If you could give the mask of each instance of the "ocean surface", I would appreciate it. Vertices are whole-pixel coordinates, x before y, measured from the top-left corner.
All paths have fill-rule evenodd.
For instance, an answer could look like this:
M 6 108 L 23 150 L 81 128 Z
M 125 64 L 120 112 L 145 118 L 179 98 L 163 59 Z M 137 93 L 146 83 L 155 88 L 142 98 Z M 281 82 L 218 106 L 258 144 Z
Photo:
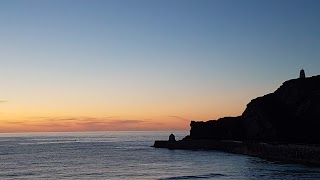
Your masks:
M 266 161 L 258 158 L 215 151 L 198 151 L 178 150 L 158 149 L 151 147 L 155 140 L 161 140 L 168 139 L 170 132 L 86 132 L 84 133 L 32 133 L 0 134 L 0 179 L 85 179 L 150 179 L 167 180 L 190 179 L 320 179 L 320 168 Z M 173 132 L 179 140 L 189 133 L 187 132 Z

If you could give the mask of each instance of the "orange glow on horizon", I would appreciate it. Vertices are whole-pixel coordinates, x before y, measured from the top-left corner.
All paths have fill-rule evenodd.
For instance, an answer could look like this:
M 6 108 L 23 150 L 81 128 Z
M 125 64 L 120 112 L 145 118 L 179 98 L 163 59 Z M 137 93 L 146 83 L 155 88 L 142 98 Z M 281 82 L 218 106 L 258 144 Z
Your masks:
M 64 132 L 87 131 L 128 131 L 163 130 L 189 130 L 191 120 L 197 120 L 204 121 L 218 118 L 212 118 L 203 116 L 202 118 L 194 118 L 191 116 L 188 117 L 173 115 L 161 116 L 145 118 L 132 116 L 134 117 L 132 118 L 117 116 L 100 117 L 76 116 L 40 116 L 18 117 L 10 117 L 3 118 L 0 122 L 0 133 L 28 132 Z
M 30 117 L 25 119 L 19 120 L 12 120 L 0 121 L 0 133 L 23 132 L 62 132 L 87 131 L 130 131 L 153 130 L 188 130 L 190 121 L 181 117 L 172 116 L 165 117 L 161 120 L 147 119 L 135 119 L 123 118 L 115 116 L 113 117 L 96 118 L 88 117 Z
M 84 104 L 77 104 L 69 102 L 63 103 L 48 103 L 36 102 L 30 105 L 22 102 L 20 104 L 8 102 L 1 104 L 0 125 L 0 133 L 11 132 L 64 132 L 68 131 L 72 132 L 77 131 L 114 131 L 169 130 L 190 130 L 190 120 L 196 120 L 205 121 L 226 116 L 237 116 L 241 114 L 244 108 L 243 104 L 232 104 L 227 102 L 214 104 L 212 99 L 206 100 L 200 98 L 186 101 L 167 103 L 162 102 L 149 104 L 144 102 L 134 104 L 132 103 L 115 104 L 112 106 L 108 104 L 104 104 L 100 102 Z

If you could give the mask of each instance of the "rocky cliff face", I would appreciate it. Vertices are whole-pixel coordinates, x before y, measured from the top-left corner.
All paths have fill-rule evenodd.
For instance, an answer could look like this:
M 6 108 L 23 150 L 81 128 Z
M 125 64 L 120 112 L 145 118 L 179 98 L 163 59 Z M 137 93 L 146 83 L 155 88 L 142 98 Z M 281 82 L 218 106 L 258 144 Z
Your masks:
M 197 139 L 215 139 L 232 140 L 284 142 L 305 143 L 313 143 L 320 144 L 320 75 L 307 78 L 294 79 L 284 82 L 283 85 L 274 92 L 258 98 L 254 99 L 248 104 L 246 109 L 240 117 L 228 117 L 217 120 L 211 120 L 207 122 L 191 122 L 190 138 Z
M 194 139 L 213 139 L 234 140 L 242 140 L 243 138 L 243 127 L 242 117 L 240 116 L 238 117 L 227 117 L 221 118 L 217 120 L 212 120 L 205 122 L 198 122 L 192 121 L 191 124 L 190 137 Z

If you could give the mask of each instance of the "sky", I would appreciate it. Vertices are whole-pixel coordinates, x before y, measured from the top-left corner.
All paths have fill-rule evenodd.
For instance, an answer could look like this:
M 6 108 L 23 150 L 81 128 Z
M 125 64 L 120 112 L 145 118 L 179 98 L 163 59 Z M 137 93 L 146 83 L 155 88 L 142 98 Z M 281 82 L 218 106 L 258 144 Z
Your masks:
M 68 0 L 0 0 L 0 132 L 93 131 L 142 130 L 189 130 L 190 121 L 216 119 L 226 116 L 240 116 L 251 99 L 275 91 L 284 81 L 298 77 L 300 69 L 304 68 L 308 77 L 320 74 L 320 1 L 313 0 L 191 0 Z

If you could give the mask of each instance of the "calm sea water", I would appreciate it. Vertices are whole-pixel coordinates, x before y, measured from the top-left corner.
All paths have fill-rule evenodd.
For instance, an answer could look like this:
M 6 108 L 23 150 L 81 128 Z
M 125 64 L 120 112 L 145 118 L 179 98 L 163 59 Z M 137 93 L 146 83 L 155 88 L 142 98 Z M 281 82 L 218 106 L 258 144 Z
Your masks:
M 161 179 L 165 180 L 178 179 L 320 179 L 320 168 L 309 167 L 300 165 L 294 165 L 271 162 L 252 157 L 215 151 L 194 151 L 178 150 L 156 149 L 152 147 L 154 140 L 167 139 L 170 132 L 92 132 L 90 133 L 52 133 L 0 134 L 0 179 L 116 179 Z M 175 132 L 177 139 L 180 139 L 189 133 L 187 132 Z

